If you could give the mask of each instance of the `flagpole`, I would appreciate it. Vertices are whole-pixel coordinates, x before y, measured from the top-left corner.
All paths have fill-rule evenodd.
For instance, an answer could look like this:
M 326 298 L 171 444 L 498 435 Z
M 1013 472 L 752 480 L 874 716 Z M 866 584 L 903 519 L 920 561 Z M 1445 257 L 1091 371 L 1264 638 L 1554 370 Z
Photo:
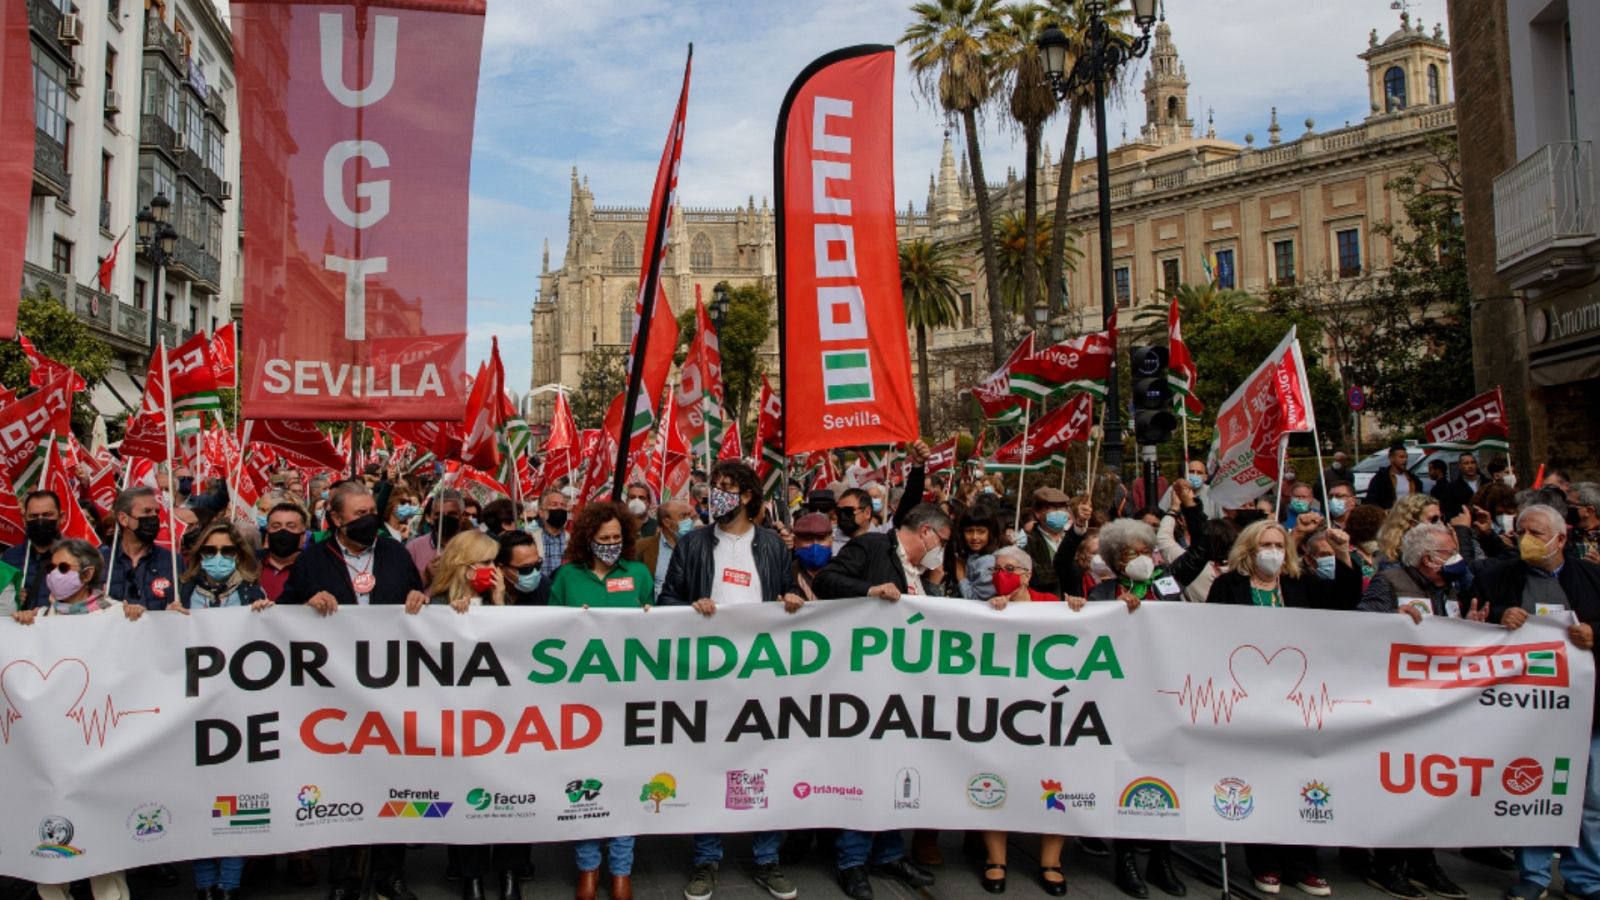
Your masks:
M 245 457 L 249 443 L 248 439 L 251 430 L 250 423 L 245 422 L 241 432 L 241 439 L 238 445 L 239 464 L 234 474 L 234 480 L 228 484 L 230 502 L 229 507 L 229 519 L 233 518 L 234 499 L 236 495 L 236 486 L 242 478 Z
M 1029 453 L 1029 444 L 1027 436 L 1031 423 L 1031 399 L 1026 399 L 1024 406 L 1024 427 L 1022 436 L 1021 465 L 1018 472 L 1019 476 L 1017 492 L 1016 510 L 1014 520 L 1014 531 L 1021 529 L 1021 513 Z
M 1286 433 L 1279 441 L 1278 454 L 1278 472 L 1274 506 L 1274 519 L 1278 519 L 1281 513 L 1282 497 L 1282 475 L 1287 447 L 1288 437 Z
M 1326 477 L 1320 445 L 1320 435 L 1314 424 L 1312 431 L 1322 497 L 1324 505 L 1324 521 L 1329 528 L 1334 526 L 1328 502 L 1329 498 Z
M 1184 399 L 1180 397 L 1180 414 L 1182 426 L 1182 435 L 1185 466 L 1185 476 L 1187 476 L 1187 468 L 1190 461 L 1190 454 L 1189 439 L 1187 425 L 1187 405 Z
M 113 515 L 113 533 L 109 556 L 111 563 L 106 566 L 104 594 L 109 595 L 112 572 L 120 540 L 120 522 Z M 128 488 L 131 481 L 132 467 L 132 458 L 124 458 L 124 472 L 120 492 L 125 492 Z
M 175 455 L 174 438 L 176 425 L 172 405 L 173 398 L 170 382 L 170 369 L 164 337 L 160 341 L 161 371 L 163 383 L 166 449 L 168 472 L 168 486 L 169 504 L 168 511 L 170 547 L 169 554 L 172 564 L 172 581 L 169 593 L 173 594 L 169 601 L 173 600 L 179 584 L 179 569 L 178 565 L 179 545 L 176 517 L 176 479 L 173 466 Z
M 17 606 L 21 609 L 32 605 L 32 594 L 27 587 L 27 575 L 32 554 L 31 549 L 31 542 L 25 538 L 25 542 L 30 545 L 23 555 L 23 563 L 21 574 L 20 594 Z M 37 486 L 37 490 L 47 490 L 50 467 L 50 452 L 46 450 L 44 463 Z M 48 439 L 50 443 L 45 447 L 52 446 L 56 439 L 56 433 L 52 429 Z M 66 498 L 61 498 L 65 503 Z

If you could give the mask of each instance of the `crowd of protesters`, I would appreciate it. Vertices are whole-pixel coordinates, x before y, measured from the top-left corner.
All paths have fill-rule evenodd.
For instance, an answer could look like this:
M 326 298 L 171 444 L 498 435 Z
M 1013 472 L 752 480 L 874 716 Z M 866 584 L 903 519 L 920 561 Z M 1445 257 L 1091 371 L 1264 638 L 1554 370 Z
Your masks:
M 176 482 L 124 490 L 100 528 L 104 548 L 60 537 L 64 498 L 39 490 L 22 498 L 26 541 L 5 551 L 3 561 L 22 574 L 12 617 L 26 625 L 48 615 L 170 613 L 193 616 L 215 608 L 305 605 L 326 617 L 344 606 L 447 607 L 464 616 L 483 605 L 637 608 L 684 605 L 709 618 L 728 605 L 775 602 L 791 613 L 817 601 L 895 602 L 909 593 L 985 604 L 1056 603 L 1068 615 L 1092 602 L 1121 603 L 1134 615 L 1145 603 L 1182 602 L 1391 613 L 1402 628 L 1431 614 L 1518 628 L 1542 609 L 1571 611 L 1571 643 L 1591 651 L 1600 610 L 1600 486 L 1547 472 L 1540 487 L 1520 489 L 1503 458 L 1481 465 L 1467 452 L 1433 469 L 1429 491 L 1410 469 L 1407 449 L 1397 445 L 1360 498 L 1342 452 L 1318 479 L 1286 478 L 1278 490 L 1242 509 L 1215 509 L 1199 462 L 1157 485 L 1158 503 L 1145 507 L 1143 480 L 1124 488 L 1108 468 L 1087 495 L 1040 486 L 1018 499 L 1014 481 L 976 465 L 931 476 L 924 471 L 928 448 L 912 444 L 902 485 L 890 487 L 863 465 L 846 466 L 843 480 L 808 491 L 791 484 L 784 505 L 767 501 L 753 468 L 731 460 L 695 474 L 686 498 L 660 502 L 646 484 L 629 484 L 625 502 L 577 502 L 573 488 L 561 484 L 519 505 L 504 497 L 487 502 L 437 484 L 405 477 L 384 460 L 347 480 L 280 471 L 252 515 L 229 517 L 225 485 L 202 490 L 180 468 Z M 1541 900 L 1549 889 L 1552 854 L 1558 852 L 1567 897 L 1600 900 L 1600 794 L 1593 742 L 1580 845 L 1575 848 L 1467 848 L 1465 856 L 1518 875 L 1507 900 Z M 841 830 L 831 837 L 840 890 L 857 900 L 873 897 L 873 876 L 925 888 L 942 862 L 936 834 Z M 1357 859 L 1370 885 L 1398 900 L 1467 897 L 1438 864 L 1435 848 L 1384 848 Z M 1187 894 L 1166 842 L 1078 839 L 1085 854 L 1110 857 L 1116 885 L 1131 898 Z M 448 875 L 460 880 L 463 900 L 483 900 L 493 884 L 503 900 L 520 900 L 533 871 L 527 844 L 450 848 Z M 383 900 L 415 900 L 405 881 L 405 845 L 334 848 L 327 858 L 331 900 L 357 900 L 367 874 Z M 1273 895 L 1288 885 L 1314 897 L 1331 894 L 1319 847 L 1251 845 L 1245 856 L 1256 889 Z M 621 835 L 576 843 L 577 900 L 599 897 L 604 866 L 610 898 L 631 900 L 634 837 Z M 749 836 L 755 885 L 780 900 L 799 894 L 782 867 L 803 857 L 825 834 L 773 831 Z M 192 862 L 197 900 L 233 900 L 259 861 L 234 857 Z M 717 889 L 725 836 L 695 836 L 685 900 L 708 900 Z M 982 856 L 979 883 L 993 894 L 1007 889 L 1007 834 L 969 834 L 969 849 Z M 1052 897 L 1067 893 L 1062 835 L 1040 835 L 1037 883 Z M 98 898 L 127 897 L 127 880 L 119 873 L 93 879 Z M 286 860 L 292 879 L 307 887 L 319 878 L 307 853 Z M 163 865 L 148 873 L 160 884 L 177 885 L 177 871 Z M 39 885 L 44 900 L 67 897 L 67 885 Z M 164 535 L 181 532 L 176 558 Z

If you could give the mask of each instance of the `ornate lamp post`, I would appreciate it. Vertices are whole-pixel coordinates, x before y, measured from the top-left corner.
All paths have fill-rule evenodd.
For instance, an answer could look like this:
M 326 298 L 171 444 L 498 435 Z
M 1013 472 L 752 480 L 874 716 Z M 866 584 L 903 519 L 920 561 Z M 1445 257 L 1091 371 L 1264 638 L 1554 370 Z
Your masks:
M 152 290 L 150 308 L 149 352 L 153 361 L 159 340 L 159 323 L 158 310 L 161 297 L 163 272 L 173 255 L 178 234 L 169 221 L 171 203 L 164 193 L 157 193 L 146 207 L 136 215 L 138 242 L 140 249 L 150 261 L 153 269 Z

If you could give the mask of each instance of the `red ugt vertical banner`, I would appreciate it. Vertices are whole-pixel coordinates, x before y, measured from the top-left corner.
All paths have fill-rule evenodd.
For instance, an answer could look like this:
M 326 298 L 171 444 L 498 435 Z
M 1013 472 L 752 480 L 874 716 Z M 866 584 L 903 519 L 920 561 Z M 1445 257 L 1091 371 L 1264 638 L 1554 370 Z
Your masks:
M 17 335 L 16 324 L 26 242 L 35 146 L 33 74 L 26 0 L 0 0 L 0 85 L 0 289 L 0 339 L 9 340 Z
M 471 147 L 485 8 L 485 0 L 233 0 L 232 14 L 241 121 L 247 242 L 245 246 L 244 413 L 249 418 L 461 420 L 464 404 L 468 207 Z
M 806 69 L 791 87 L 781 112 L 777 131 L 778 275 L 786 449 L 791 454 L 840 447 L 917 441 L 918 426 L 899 273 L 893 179 L 893 48 L 885 46 L 860 46 L 825 55 Z

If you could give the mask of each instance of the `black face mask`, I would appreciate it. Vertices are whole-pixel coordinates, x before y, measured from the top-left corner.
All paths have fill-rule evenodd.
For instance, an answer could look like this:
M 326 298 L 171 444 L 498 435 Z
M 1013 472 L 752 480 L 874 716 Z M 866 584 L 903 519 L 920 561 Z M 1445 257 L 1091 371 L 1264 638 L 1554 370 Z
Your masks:
M 349 541 L 361 547 L 369 547 L 375 543 L 380 526 L 380 522 L 376 514 L 367 514 L 353 519 L 341 526 L 340 530 Z
M 269 552 L 274 556 L 281 558 L 293 555 L 301 549 L 303 538 L 303 534 L 287 531 L 268 532 L 266 540 Z
M 559 529 L 564 528 L 568 520 L 568 511 L 563 509 L 557 509 L 543 512 L 543 523 L 552 528 Z
M 860 524 L 857 520 L 854 515 L 838 517 L 837 524 L 838 529 L 844 536 L 850 536 L 854 534 L 859 530 Z
M 54 519 L 37 519 L 26 521 L 26 535 L 29 541 L 36 545 L 44 545 L 53 544 L 60 536 L 58 522 Z
M 189 495 L 193 493 L 194 482 L 192 477 L 179 477 L 177 487 L 178 493 L 185 495 Z
M 460 532 L 461 522 L 459 516 L 449 515 L 443 515 L 438 521 L 437 529 L 442 542 L 446 543 Z
M 133 531 L 137 539 L 144 543 L 149 544 L 153 543 L 159 535 L 161 526 L 159 513 L 137 518 L 137 524 Z

